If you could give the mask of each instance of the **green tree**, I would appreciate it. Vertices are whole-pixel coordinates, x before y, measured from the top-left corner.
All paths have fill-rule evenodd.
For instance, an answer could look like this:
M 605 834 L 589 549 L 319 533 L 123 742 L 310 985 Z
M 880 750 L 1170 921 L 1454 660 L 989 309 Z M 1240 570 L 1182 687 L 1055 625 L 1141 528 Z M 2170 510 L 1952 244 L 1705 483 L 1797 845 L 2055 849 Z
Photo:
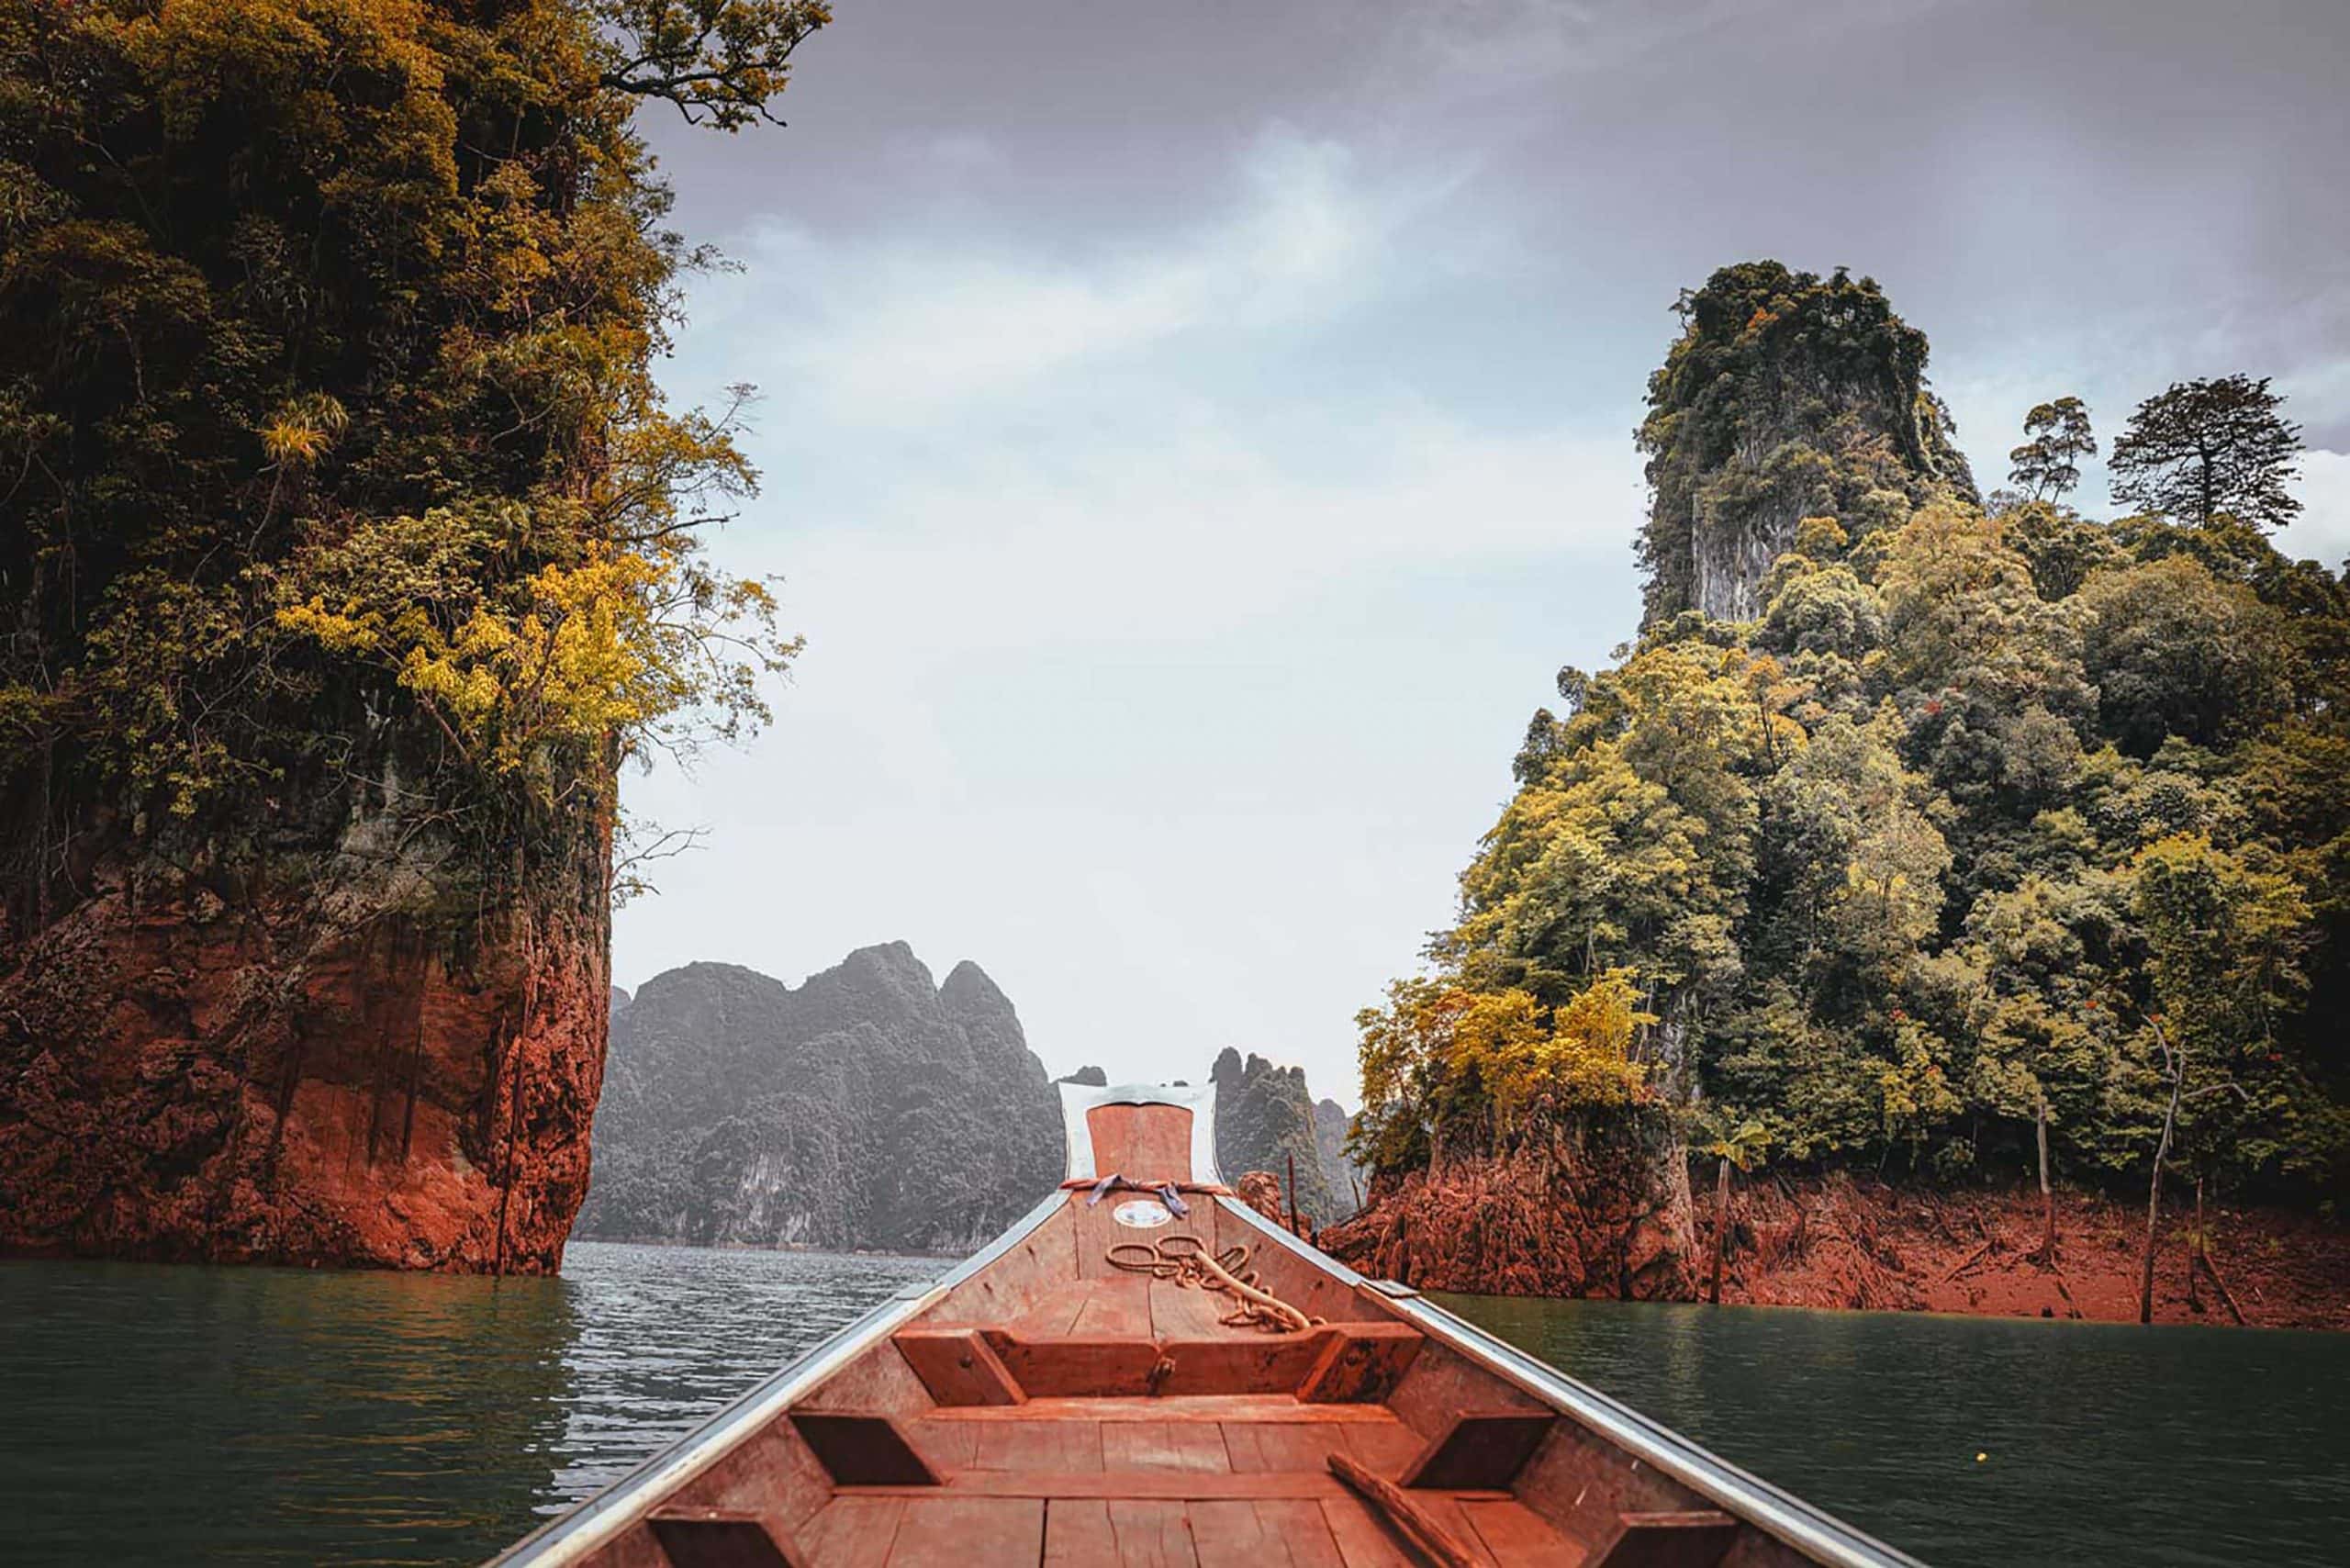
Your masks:
M 2083 669 L 2098 689 L 2100 725 L 2127 753 L 2148 756 L 2171 736 L 2209 747 L 2256 731 L 2281 716 L 2288 697 L 2289 651 L 2281 619 L 2247 588 L 2219 580 L 2188 556 L 2174 555 L 2146 564 L 2098 572 L 2089 578 L 2077 597 L 2083 618 Z
M 2121 546 L 2109 528 L 2085 519 L 2065 507 L 2049 501 L 2031 501 L 2009 508 L 1999 514 L 2003 542 L 2025 559 L 2040 597 L 2051 602 L 2062 601 L 2076 592 L 2092 571 L 2124 559 Z
M 2344 1133 L 2342 1111 L 2311 1082 L 2306 1060 L 2292 1053 L 2288 1027 L 2309 987 L 2305 962 L 2312 945 L 2311 912 L 2302 888 L 2261 852 L 2233 853 L 2199 835 L 2179 834 L 2149 845 L 2132 863 L 2134 905 L 2145 939 L 2144 1012 L 2163 1023 L 2187 1108 L 2181 1136 L 2199 1161 L 2219 1160 L 2240 1172 L 2271 1177 L 2323 1170 L 2340 1155 Z
M 2079 458 L 2095 454 L 2098 447 L 2091 430 L 2088 409 L 2079 398 L 2068 396 L 2033 407 L 2027 415 L 2023 425 L 2028 441 L 2010 451 L 2009 482 L 2026 489 L 2031 501 L 2051 500 L 2067 494 L 2079 484 Z
M 1951 856 L 1942 836 L 1919 807 L 1928 793 L 1924 781 L 1904 767 L 1898 756 L 1901 723 L 1888 709 L 1863 725 L 1837 714 L 1822 719 L 1801 749 L 1773 778 L 1764 791 L 1766 843 L 1785 868 L 1785 916 L 1800 934 L 1801 972 L 1812 995 L 1834 1005 L 1860 1001 L 1861 992 L 1847 990 L 1830 999 L 1828 988 L 1860 986 L 1867 995 L 1881 997 L 1936 928 Z
M 2178 383 L 2141 404 L 2114 446 L 2109 462 L 2116 498 L 2147 511 L 2209 525 L 2224 515 L 2268 531 L 2287 524 L 2302 508 L 2289 489 L 2300 450 L 2300 427 L 2281 416 L 2282 397 L 2271 392 L 2268 377 L 2256 380 L 2239 375 Z
M 2040 598 L 2027 562 L 2008 544 L 1999 523 L 1969 508 L 1938 504 L 1919 510 L 1891 540 L 1877 576 L 1887 624 L 1886 674 L 1898 689 L 1949 700 L 1964 697 L 2009 712 L 2034 702 L 2059 713 L 2084 710 L 2089 698 L 2080 672 L 2077 632 L 2070 616 Z
M 1384 1009 L 1366 1009 L 1357 1015 L 1364 1104 L 1348 1145 L 1375 1166 L 1389 1170 L 1424 1157 L 1438 1165 L 1449 1154 L 1502 1153 L 1511 1137 L 1534 1122 L 1595 1107 L 1621 1108 L 1648 1100 L 1648 1067 L 1635 1058 L 1635 1032 L 1656 1020 L 1641 1012 L 1629 972 L 1606 970 L 1553 1009 L 1521 989 L 1471 991 L 1446 975 L 1393 982 Z
M 673 105 L 688 121 L 731 132 L 760 119 L 781 125 L 772 105 L 787 85 L 791 57 L 802 42 L 832 19 L 829 0 L 594 0 L 593 17 L 599 25 L 594 61 L 602 87 Z

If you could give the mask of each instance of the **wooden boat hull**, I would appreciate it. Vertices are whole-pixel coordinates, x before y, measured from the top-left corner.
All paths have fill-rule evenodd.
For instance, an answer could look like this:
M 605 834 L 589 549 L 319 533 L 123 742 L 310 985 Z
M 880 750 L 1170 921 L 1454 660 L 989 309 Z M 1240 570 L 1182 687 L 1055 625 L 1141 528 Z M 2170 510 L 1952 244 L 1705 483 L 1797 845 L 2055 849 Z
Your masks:
M 1075 1186 L 1050 1194 L 995 1242 L 930 1285 L 902 1291 L 621 1481 L 503 1554 L 498 1564 L 612 1568 L 969 1563 L 1387 1564 L 1591 1564 L 1597 1568 L 1766 1568 L 1803 1563 L 1916 1568 L 1915 1562 L 1394 1283 L 1365 1280 L 1225 1193 L 1179 1194 L 1185 1215 L 1153 1196 Z M 1212 1103 L 1203 1090 L 1065 1086 L 1072 1183 L 1116 1174 L 1213 1188 Z M 1316 1322 L 1281 1332 L 1230 1322 L 1232 1297 L 1122 1267 L 1173 1236 L 1225 1256 L 1246 1248 L 1240 1271 Z

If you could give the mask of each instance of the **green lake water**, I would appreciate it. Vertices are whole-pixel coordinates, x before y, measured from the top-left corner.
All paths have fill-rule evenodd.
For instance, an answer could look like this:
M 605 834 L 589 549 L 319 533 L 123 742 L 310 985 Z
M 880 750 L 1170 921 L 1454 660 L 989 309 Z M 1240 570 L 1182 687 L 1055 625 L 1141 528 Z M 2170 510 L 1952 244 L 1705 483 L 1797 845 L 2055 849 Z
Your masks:
M 901 1287 L 942 1271 L 940 1260 L 577 1245 L 560 1280 L 481 1280 L 54 1262 L 0 1263 L 0 1563 L 460 1563 L 479 1561 L 654 1451 L 731 1397 Z M 2350 1564 L 2350 1336 L 1447 1297 L 1454 1308 L 1820 1505 L 1944 1568 L 2021 1564 Z
M 2085 1568 L 2110 1563 L 2220 1568 L 2350 1564 L 2350 1335 L 2029 1319 L 1438 1295 L 1449 1308 L 1692 1438 L 1718 1454 L 1942 1568 Z

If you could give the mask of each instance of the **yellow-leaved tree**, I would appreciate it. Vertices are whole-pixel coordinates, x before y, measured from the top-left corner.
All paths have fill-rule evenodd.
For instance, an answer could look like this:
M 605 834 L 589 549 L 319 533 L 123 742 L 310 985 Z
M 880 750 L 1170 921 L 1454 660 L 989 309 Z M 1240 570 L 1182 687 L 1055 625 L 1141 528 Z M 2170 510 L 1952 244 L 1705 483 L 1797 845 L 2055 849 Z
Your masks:
M 1582 1108 L 1623 1106 L 1642 1100 L 1648 1092 L 1647 1067 L 1634 1058 L 1635 1033 L 1655 1018 L 1640 1011 L 1630 972 L 1606 971 L 1557 1007 L 1548 1007 L 1524 989 L 1472 991 L 1450 978 L 1414 978 L 1391 984 L 1387 1006 L 1357 1014 L 1364 1104 L 1355 1135 L 1360 1151 L 1375 1167 L 1386 1169 L 1422 1159 L 1439 1163 L 1448 1150 L 1494 1151 L 1537 1119 Z

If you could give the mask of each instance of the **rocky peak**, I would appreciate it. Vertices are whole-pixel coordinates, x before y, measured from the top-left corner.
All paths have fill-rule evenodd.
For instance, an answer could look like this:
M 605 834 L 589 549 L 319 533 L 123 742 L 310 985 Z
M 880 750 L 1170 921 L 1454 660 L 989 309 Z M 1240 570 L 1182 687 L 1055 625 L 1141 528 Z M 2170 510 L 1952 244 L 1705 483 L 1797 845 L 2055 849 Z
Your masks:
M 703 1243 L 960 1250 L 989 1240 L 1060 1178 L 1059 1105 L 1008 1001 L 976 965 L 958 964 L 941 988 L 905 943 L 864 947 L 796 989 L 743 966 L 696 962 L 649 980 L 612 1026 L 605 1100 L 594 1125 L 594 1180 L 579 1228 L 588 1237 Z
M 1645 622 L 1656 626 L 1690 609 L 1717 619 L 1745 620 L 1761 614 L 1762 580 L 1806 517 L 1833 518 L 1853 542 L 1904 520 L 1912 509 L 1941 495 L 1974 498 L 1975 486 L 1944 407 L 1926 385 L 1927 339 L 1896 315 L 1875 281 L 1838 271 L 1826 280 L 1767 260 L 1722 268 L 1682 301 L 1683 332 L 1651 381 L 1648 415 L 1639 433 L 1653 501 L 1639 548 L 1648 574 Z
M 1320 1222 L 1334 1216 L 1337 1206 L 1325 1173 L 1315 1129 L 1313 1104 L 1302 1068 L 1281 1068 L 1253 1052 L 1245 1058 L 1229 1046 L 1217 1056 L 1210 1075 L 1215 1088 L 1217 1164 L 1227 1182 L 1235 1182 L 1251 1170 L 1270 1171 L 1286 1182 L 1292 1159 L 1296 1163 L 1296 1204 L 1301 1214 Z
M 1325 1097 L 1313 1106 L 1313 1126 L 1323 1174 L 1331 1193 L 1333 1218 L 1350 1216 L 1359 1207 L 1358 1193 L 1368 1186 L 1368 1174 L 1348 1153 L 1344 1143 L 1353 1121 L 1336 1100 Z
M 836 1011 L 848 1018 L 869 1019 L 883 1016 L 911 1018 L 936 1015 L 940 1011 L 938 990 L 929 970 L 903 941 L 856 948 L 836 967 L 810 977 L 799 990 L 800 1006 L 831 1015 Z
M 990 1011 L 1009 1012 L 1013 1010 L 1011 1001 L 979 966 L 968 959 L 957 962 L 940 987 L 940 996 L 950 1009 L 959 1011 Z

